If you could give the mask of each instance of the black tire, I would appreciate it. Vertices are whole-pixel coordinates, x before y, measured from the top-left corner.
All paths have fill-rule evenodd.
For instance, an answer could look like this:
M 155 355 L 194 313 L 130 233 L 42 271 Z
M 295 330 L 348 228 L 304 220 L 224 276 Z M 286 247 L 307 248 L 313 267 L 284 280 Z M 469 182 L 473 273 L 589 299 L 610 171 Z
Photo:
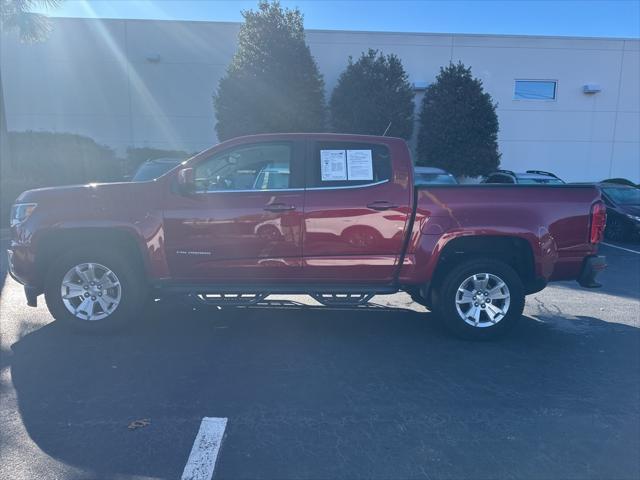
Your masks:
M 139 317 L 142 309 L 149 297 L 149 288 L 138 262 L 129 258 L 124 253 L 106 249 L 84 248 L 77 248 L 55 261 L 48 271 L 45 282 L 45 298 L 49 311 L 55 319 L 66 327 L 79 331 L 93 333 L 103 333 L 117 331 L 133 324 Z M 108 316 L 99 320 L 88 320 L 79 318 L 69 311 L 63 302 L 61 291 L 62 282 L 65 275 L 69 270 L 76 266 L 85 263 L 95 263 L 105 266 L 114 273 L 119 281 L 121 292 L 120 302 Z
M 412 301 L 427 308 L 428 310 L 432 311 L 433 309 L 431 303 L 421 295 L 419 288 L 414 287 L 410 287 L 405 289 L 406 293 L 411 297 Z
M 455 266 L 444 278 L 434 297 L 436 301 L 435 310 L 447 329 L 456 335 L 467 339 L 480 340 L 486 340 L 499 337 L 515 326 L 522 314 L 524 308 L 525 296 L 523 284 L 518 274 L 507 264 L 499 260 L 488 258 L 479 258 L 465 261 Z M 508 289 L 510 297 L 510 302 L 505 315 L 500 317 L 493 325 L 489 320 L 488 313 L 480 313 L 483 326 L 473 326 L 463 319 L 456 308 L 456 300 L 460 286 L 474 274 L 490 274 L 502 280 Z M 494 300 L 494 305 L 498 306 L 505 300 Z M 469 308 L 474 308 L 470 303 Z M 491 282 L 495 282 L 492 276 Z

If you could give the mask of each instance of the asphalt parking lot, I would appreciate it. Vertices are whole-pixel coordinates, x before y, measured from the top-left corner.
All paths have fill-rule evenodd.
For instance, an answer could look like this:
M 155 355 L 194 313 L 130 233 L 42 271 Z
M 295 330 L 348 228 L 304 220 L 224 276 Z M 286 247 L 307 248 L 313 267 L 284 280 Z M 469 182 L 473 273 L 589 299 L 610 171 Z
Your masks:
M 600 278 L 606 286 L 597 291 L 581 289 L 574 283 L 558 283 L 530 297 L 519 328 L 507 337 L 492 343 L 465 342 L 448 336 L 432 317 L 403 294 L 375 297 L 369 307 L 346 309 L 313 307 L 311 299 L 292 297 L 265 307 L 190 310 L 184 306 L 157 302 L 129 333 L 100 337 L 68 334 L 53 323 L 41 298 L 38 309 L 26 307 L 21 287 L 2 272 L 0 304 L 1 334 L 0 479 L 173 479 L 181 477 L 203 417 L 228 418 L 215 470 L 215 479 L 425 478 L 430 479 L 492 478 L 525 479 L 640 479 L 640 261 L 639 246 L 624 246 L 627 250 L 603 245 L 610 267 Z M 138 429 L 128 429 L 131 422 L 144 419 Z

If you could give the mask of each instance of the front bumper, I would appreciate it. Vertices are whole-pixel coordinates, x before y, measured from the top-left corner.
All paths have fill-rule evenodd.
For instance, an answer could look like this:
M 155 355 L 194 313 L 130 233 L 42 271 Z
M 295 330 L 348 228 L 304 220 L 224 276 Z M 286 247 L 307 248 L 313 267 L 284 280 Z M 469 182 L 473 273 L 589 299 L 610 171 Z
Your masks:
M 21 263 L 22 256 L 15 256 L 16 249 L 7 249 L 9 275 L 17 282 L 23 285 L 28 306 L 35 307 L 37 306 L 37 296 L 42 293 L 42 288 L 34 285 L 30 285 L 27 278 L 20 274 L 22 269 L 19 267 L 23 266 Z M 30 266 L 31 265 L 28 261 L 26 265 Z M 24 271 L 28 273 L 28 269 Z
M 602 285 L 596 281 L 596 276 L 601 272 L 606 269 L 607 266 L 605 257 L 601 255 L 593 255 L 587 257 L 584 259 L 580 275 L 577 281 L 582 287 L 589 288 L 600 288 Z

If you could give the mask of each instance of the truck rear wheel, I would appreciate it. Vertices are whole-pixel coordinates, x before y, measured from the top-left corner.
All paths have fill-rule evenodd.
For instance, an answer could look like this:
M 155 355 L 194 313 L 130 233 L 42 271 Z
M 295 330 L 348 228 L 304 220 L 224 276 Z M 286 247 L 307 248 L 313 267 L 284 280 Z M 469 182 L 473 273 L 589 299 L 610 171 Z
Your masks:
M 447 328 L 454 333 L 465 338 L 476 339 L 491 339 L 503 334 L 514 326 L 522 315 L 525 299 L 522 282 L 517 273 L 506 263 L 489 258 L 465 261 L 452 269 L 445 277 L 438 292 L 436 310 Z
M 73 329 L 97 333 L 117 330 L 130 324 L 136 319 L 146 299 L 148 289 L 142 274 L 122 254 L 108 250 L 78 249 L 54 262 L 48 273 L 45 285 L 45 298 L 49 310 L 56 320 Z

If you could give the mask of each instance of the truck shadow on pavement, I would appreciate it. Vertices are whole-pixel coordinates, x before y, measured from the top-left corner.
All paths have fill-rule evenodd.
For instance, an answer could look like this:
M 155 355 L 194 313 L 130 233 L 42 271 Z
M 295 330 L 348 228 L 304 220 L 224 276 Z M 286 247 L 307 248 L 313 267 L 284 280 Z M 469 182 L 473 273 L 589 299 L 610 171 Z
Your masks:
M 524 317 L 518 329 L 504 339 L 488 343 L 466 342 L 447 336 L 430 315 L 401 309 L 257 308 L 192 311 L 184 307 L 156 304 L 140 324 L 126 334 L 97 337 L 67 333 L 55 322 L 27 335 L 12 346 L 11 371 L 21 416 L 31 438 L 46 454 L 102 479 L 121 474 L 179 478 L 202 416 L 230 418 L 215 478 L 468 478 L 499 477 L 522 478 L 631 478 L 638 475 L 640 447 L 638 409 L 640 394 L 638 385 L 640 329 L 587 317 L 579 318 L 576 331 L 556 327 L 553 322 Z M 126 425 L 142 417 L 151 421 L 147 427 L 132 431 Z

